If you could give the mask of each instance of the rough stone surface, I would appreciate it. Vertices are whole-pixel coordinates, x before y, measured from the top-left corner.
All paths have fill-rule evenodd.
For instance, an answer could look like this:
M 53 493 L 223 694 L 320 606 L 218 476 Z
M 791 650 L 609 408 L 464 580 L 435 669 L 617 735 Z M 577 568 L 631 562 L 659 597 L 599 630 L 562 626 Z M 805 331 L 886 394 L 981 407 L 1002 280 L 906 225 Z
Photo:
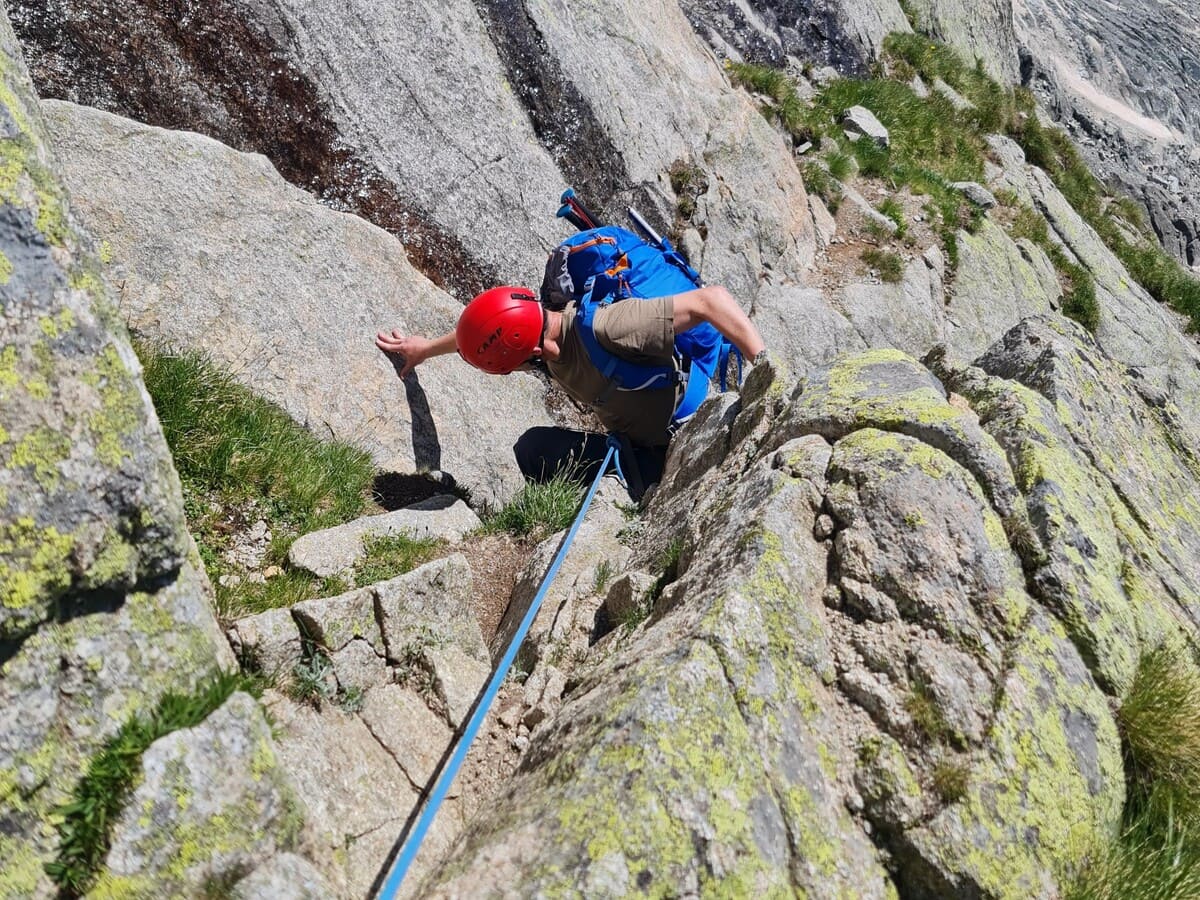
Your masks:
M 302 657 L 302 640 L 297 624 L 289 609 L 275 609 L 242 618 L 234 622 L 228 632 L 230 643 L 240 663 L 244 666 L 271 676 L 287 675 Z
M 835 894 L 842 879 L 857 896 L 893 889 L 873 849 L 886 850 L 894 878 L 920 896 L 1055 894 L 1084 831 L 1101 838 L 1119 822 L 1125 791 L 1119 741 L 1106 694 L 1120 696 L 1140 653 L 1172 634 L 1195 634 L 1197 620 L 1182 583 L 1196 583 L 1192 528 L 1168 526 L 1162 516 L 1195 517 L 1195 458 L 1169 441 L 1188 437 L 1168 406 L 1157 404 L 1078 327 L 1052 314 L 1020 323 L 971 368 L 930 358 L 955 395 L 922 366 L 893 350 L 852 355 L 794 382 L 773 361 L 754 369 L 735 402 L 711 402 L 675 439 L 663 483 L 648 503 L 629 571 L 640 571 L 670 540 L 682 541 L 676 580 L 666 585 L 649 621 L 605 636 L 558 711 L 539 719 L 521 770 L 504 801 L 504 815 L 477 820 L 457 855 L 426 887 L 432 896 L 451 896 L 469 886 L 527 883 L 533 890 L 620 893 L 636 883 L 649 892 L 659 876 L 686 890 L 722 892 L 735 884 L 778 885 Z M 943 797 L 930 787 L 937 768 L 961 771 L 963 792 Z M 719 721 L 723 764 L 718 777 L 703 754 Z M 701 812 L 695 785 L 720 783 Z M 1160 456 L 1166 462 L 1161 479 L 1139 473 Z M 1174 533 L 1157 549 L 1149 534 Z
M 414 788 L 422 789 L 429 783 L 437 765 L 451 741 L 452 733 L 445 721 L 430 710 L 424 700 L 407 687 L 394 684 L 385 684 L 373 688 L 367 693 L 361 717 L 367 728 L 396 761 Z M 457 796 L 453 786 L 451 796 Z
M 854 106 L 844 111 L 841 123 L 846 130 L 848 136 L 855 140 L 865 138 L 884 148 L 890 146 L 890 137 L 888 131 L 879 121 L 871 110 L 861 106 Z
M 476 660 L 487 662 L 489 658 L 472 606 L 472 574 L 465 557 L 456 554 L 428 563 L 404 575 L 373 586 L 377 615 L 388 657 L 393 660 L 400 660 L 408 647 L 420 648 L 432 643 L 450 642 Z
M 291 566 L 303 569 L 321 577 L 340 574 L 352 568 L 365 554 L 365 541 L 371 538 L 404 535 L 416 540 L 442 540 L 452 543 L 459 541 L 465 534 L 480 527 L 480 519 L 464 502 L 452 496 L 441 495 L 393 512 L 361 518 L 352 522 L 305 535 L 297 539 L 288 550 Z
M 755 0 L 746 3 L 685 0 L 681 6 L 698 33 L 703 35 L 719 53 L 757 63 L 773 65 L 818 63 L 818 70 L 827 69 L 836 77 L 842 72 L 857 75 L 865 74 L 871 61 L 875 59 L 887 34 L 893 31 L 910 31 L 909 25 L 898 3 L 893 0 L 838 0 L 814 3 L 791 0 Z
M 323 900 L 333 895 L 333 891 L 317 870 L 305 858 L 285 852 L 273 857 L 237 883 L 231 893 L 233 900 Z
M 943 312 L 948 324 L 944 338 L 948 348 L 956 358 L 968 361 L 985 351 L 996 337 L 1029 315 L 1049 312 L 1058 307 L 1062 292 L 1054 267 L 1041 249 L 1026 240 L 1014 242 L 1004 230 L 986 218 L 977 233 L 958 232 L 959 265 L 955 273 L 951 299 Z M 923 349 L 909 352 L 923 353 Z
M 910 0 L 909 7 L 915 16 L 917 30 L 932 36 L 956 49 L 968 61 L 980 60 L 985 70 L 1003 85 L 1019 81 L 1019 56 L 1014 20 L 1014 0 Z
M 983 209 L 989 209 L 996 206 L 998 200 L 985 187 L 975 182 L 954 182 L 950 186 L 962 193 L 971 202 Z
M 1184 426 L 1194 431 L 1200 428 L 1200 350 L 1185 332 L 1182 318 L 1153 300 L 1075 211 L 1042 170 L 1027 165 L 1021 149 L 1008 138 L 993 136 L 988 140 L 1004 169 L 991 186 L 1008 188 L 1046 217 L 1052 232 L 1094 278 L 1101 320 L 1095 336 L 1105 353 L 1129 367 L 1141 382 L 1170 397 L 1180 410 Z
M 457 728 L 467 719 L 491 672 L 490 667 L 464 652 L 457 645 L 431 645 L 422 651 L 422 657 L 432 675 L 434 690 L 445 709 L 451 727 Z
M 604 599 L 595 591 L 597 570 L 606 564 L 612 571 L 621 572 L 630 556 L 630 549 L 618 536 L 628 523 L 618 504 L 628 503 L 628 495 L 616 479 L 606 478 L 602 483 L 567 555 L 545 597 L 524 644 L 535 662 L 585 652 L 590 644 L 596 623 L 596 614 Z M 513 590 L 510 601 L 491 645 L 492 659 L 498 659 L 511 640 L 543 581 L 563 537 L 561 532 L 544 540 L 532 553 Z
M 631 572 L 623 575 L 614 581 L 605 598 L 603 608 L 610 622 L 620 622 L 626 620 L 640 611 L 655 581 L 655 577 L 643 572 Z
M 179 484 L 114 301 L 99 276 L 99 266 L 67 200 L 28 76 L 7 20 L 0 16 L 0 145 L 2 209 L 0 213 L 0 366 L 0 703 L 5 711 L 0 734 L 0 896 L 48 895 L 54 892 L 42 865 L 54 859 L 57 837 L 51 820 L 54 807 L 66 802 L 92 754 L 136 712 L 151 708 L 166 691 L 187 692 L 205 673 L 234 664 L 213 617 L 210 591 L 185 528 Z
M 1200 89 L 1200 20 L 1189 0 L 1156 0 L 1124 8 L 1092 0 L 1024 0 L 1014 5 L 1017 32 L 1022 48 L 1022 77 L 1058 122 L 1067 128 L 1095 173 L 1105 182 L 1116 183 L 1140 202 L 1164 247 L 1187 265 L 1200 265 L 1200 111 L 1192 100 Z
M 518 489 L 522 482 L 511 455 L 492 448 L 510 446 L 526 426 L 549 423 L 541 400 L 543 387 L 529 375 L 493 379 L 453 358 L 433 360 L 404 382 L 370 341 L 380 327 L 434 335 L 453 327 L 460 306 L 412 268 L 399 241 L 357 217 L 331 211 L 308 194 L 286 184 L 263 157 L 242 154 L 203 136 L 148 127 L 95 110 L 52 101 L 43 104 L 68 184 L 90 228 L 107 243 L 113 261 L 104 274 L 122 286 L 121 309 L 134 326 L 156 341 L 202 350 L 255 393 L 273 401 L 321 436 L 331 435 L 368 450 L 380 466 L 400 472 L 444 471 L 470 490 L 479 502 L 500 502 Z M 474 413 L 483 407 L 494 413 L 482 419 Z
M 142 757 L 142 780 L 114 824 L 110 846 L 96 891 L 136 896 L 144 893 L 184 895 L 200 892 L 206 883 L 223 880 L 264 856 L 296 848 L 306 815 L 278 762 L 269 727 L 258 704 L 248 694 L 236 693 L 198 727 L 175 732 L 157 740 Z

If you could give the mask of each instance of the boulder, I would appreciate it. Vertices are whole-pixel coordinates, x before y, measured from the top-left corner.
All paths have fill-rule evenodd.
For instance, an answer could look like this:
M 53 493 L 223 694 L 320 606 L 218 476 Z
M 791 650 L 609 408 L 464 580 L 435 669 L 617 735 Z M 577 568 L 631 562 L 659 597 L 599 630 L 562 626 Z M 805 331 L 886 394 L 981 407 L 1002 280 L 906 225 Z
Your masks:
M 122 308 L 132 325 L 155 341 L 204 351 L 217 365 L 321 435 L 335 437 L 368 450 L 381 467 L 400 472 L 439 470 L 450 474 L 481 503 L 500 503 L 523 484 L 511 455 L 492 448 L 510 446 L 526 426 L 548 424 L 539 381 L 526 374 L 495 380 L 451 357 L 432 360 L 404 382 L 371 341 L 381 327 L 434 336 L 453 328 L 460 306 L 412 267 L 400 242 L 362 219 L 330 210 L 309 194 L 287 184 L 263 157 L 240 153 L 201 135 L 152 128 L 96 110 L 48 100 L 43 107 L 72 193 L 86 222 L 107 245 L 112 261 L 105 274 L 123 285 Z M 480 419 L 480 408 L 494 413 Z
M 324 900 L 334 893 L 319 872 L 305 858 L 289 853 L 283 853 L 272 857 L 234 885 L 231 894 L 232 900 Z
M 248 694 L 236 693 L 200 725 L 161 737 L 142 755 L 142 779 L 113 827 L 110 845 L 96 891 L 187 895 L 200 892 L 205 885 L 226 881 L 280 851 L 294 850 L 300 840 L 306 814 L 279 762 L 270 729 L 260 707 Z
M 470 566 L 460 553 L 428 563 L 406 574 L 373 586 L 376 613 L 389 660 L 400 661 L 408 654 L 419 652 L 427 647 L 451 643 L 479 662 L 486 663 L 489 658 L 472 605 L 472 578 Z
M 850 140 L 857 140 L 865 137 L 879 146 L 885 148 L 890 145 L 890 137 L 888 131 L 870 110 L 861 106 L 853 106 L 844 111 L 841 122 Z
M 136 712 L 152 709 L 166 691 L 188 692 L 204 675 L 234 663 L 213 616 L 210 588 L 186 530 L 179 482 L 113 298 L 100 275 L 91 240 L 80 227 L 46 136 L 36 97 L 7 18 L 0 16 L 0 143 L 6 185 L 0 219 L 0 335 L 0 647 L 0 806 L 0 893 L 12 896 L 48 896 L 56 891 L 43 867 L 57 857 L 56 807 L 67 802 L 89 760 Z
M 989 209 L 997 206 L 997 200 L 986 188 L 975 182 L 953 182 L 950 186 L 959 191 L 971 202 L 982 209 Z
M 964 361 L 973 360 L 991 345 L 997 334 L 1002 334 L 1027 316 L 1050 312 L 1059 307 L 1062 291 L 1054 266 L 1039 247 L 1024 239 L 1015 242 L 1004 230 L 986 218 L 974 235 L 961 229 L 957 234 L 958 262 L 950 298 L 942 310 L 947 322 L 943 338 L 950 354 Z M 927 348 L 905 347 L 919 355 Z
M 303 642 L 298 625 L 289 608 L 270 610 L 239 619 L 232 624 L 227 633 L 231 645 L 241 665 L 249 670 L 261 672 L 271 677 L 290 674 L 293 668 L 303 657 Z
M 301 536 L 289 547 L 289 561 L 293 567 L 300 568 L 320 577 L 338 575 L 348 571 L 365 555 L 365 542 L 372 538 L 403 535 L 415 540 L 441 540 L 456 544 L 465 534 L 481 527 L 480 519 L 463 501 L 451 496 L 441 495 L 388 513 L 360 518 L 354 521 Z

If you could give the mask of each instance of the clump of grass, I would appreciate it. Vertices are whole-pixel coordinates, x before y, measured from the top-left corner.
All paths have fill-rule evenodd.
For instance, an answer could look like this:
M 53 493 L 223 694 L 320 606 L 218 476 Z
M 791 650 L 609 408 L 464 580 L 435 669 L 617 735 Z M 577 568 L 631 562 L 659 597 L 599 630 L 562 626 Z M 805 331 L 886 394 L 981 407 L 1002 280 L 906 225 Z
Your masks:
M 802 177 L 807 190 L 819 197 L 831 213 L 836 213 L 843 199 L 842 189 L 829 170 L 817 162 L 809 162 L 802 168 Z
M 1123 830 L 1110 845 L 1093 849 L 1072 883 L 1064 887 L 1063 896 L 1072 900 L 1113 900 L 1130 897 L 1158 900 L 1200 896 L 1200 669 L 1186 651 L 1165 645 L 1144 655 L 1117 716 L 1124 748 L 1128 789 Z
M 727 66 L 733 81 L 769 98 L 769 105 L 765 111 L 768 117 L 776 120 L 797 139 L 806 139 L 810 136 L 805 129 L 804 105 L 797 93 L 793 82 L 782 69 L 742 62 L 728 62 Z
M 851 175 L 856 164 L 854 157 L 842 150 L 838 150 L 829 154 L 825 159 L 829 173 L 833 178 L 843 182 Z
M 301 570 L 287 570 L 280 574 L 262 581 L 253 581 L 246 579 L 229 586 L 216 584 L 216 610 L 218 615 L 225 621 L 277 608 L 289 607 L 306 600 L 337 595 L 350 589 L 350 585 L 338 577 L 318 578 Z M 221 562 L 205 563 L 211 573 L 220 570 Z
M 625 622 L 622 624 L 635 624 L 647 618 L 666 586 L 678 579 L 678 568 L 684 545 L 682 536 L 677 536 L 662 550 L 654 560 L 652 568 L 658 573 L 655 581 L 646 593 L 645 602 L 640 605 L 636 618 L 631 622 Z
M 605 558 L 596 568 L 593 583 L 593 593 L 598 594 L 603 593 L 607 587 L 616 569 L 610 559 Z
M 1183 651 L 1163 646 L 1144 655 L 1131 686 L 1118 712 L 1118 719 L 1125 744 L 1128 767 L 1135 775 L 1135 788 L 1148 795 L 1150 785 L 1165 786 L 1178 796 L 1192 798 L 1193 809 L 1186 812 L 1200 823 L 1200 758 L 1200 669 Z
M 908 224 L 903 207 L 895 197 L 887 197 L 877 208 L 879 212 L 895 223 L 897 229 L 894 235 L 898 238 L 902 238 L 907 234 Z
M 354 583 L 360 586 L 378 583 L 411 571 L 424 563 L 436 558 L 445 549 L 445 542 L 435 538 L 415 539 L 405 534 L 369 537 L 365 541 L 365 557 L 356 564 L 354 571 Z
M 708 179 L 703 169 L 680 158 L 673 163 L 668 171 L 669 179 L 677 198 L 677 216 L 682 222 L 690 221 L 695 212 L 697 199 L 708 190 Z
M 898 283 L 903 279 L 904 264 L 902 258 L 897 254 L 872 247 L 863 251 L 862 260 L 870 267 L 878 272 L 881 280 L 887 283 Z
M 144 377 L 182 480 L 219 493 L 226 500 L 262 500 L 276 517 L 300 527 L 317 527 L 325 522 L 349 519 L 362 511 L 375 469 L 366 453 L 341 442 L 321 442 L 293 421 L 282 409 L 250 393 L 195 350 L 175 353 L 140 342 L 136 346 L 144 368 Z
M 291 540 L 300 534 L 350 520 L 364 512 L 375 468 L 367 454 L 344 443 L 319 441 L 276 406 L 252 394 L 197 351 L 176 352 L 139 340 L 134 343 L 144 368 L 144 377 L 182 482 L 187 520 L 211 580 L 218 583 L 222 574 L 233 574 L 222 556 L 245 510 L 266 520 L 273 537 L 265 562 L 283 563 Z M 218 612 L 225 617 L 283 606 L 314 596 L 321 582 L 296 572 L 258 583 L 244 579 L 234 587 L 217 587 Z
M 159 738 L 178 730 L 197 726 L 237 691 L 247 691 L 256 696 L 261 695 L 262 683 L 254 677 L 222 672 L 206 678 L 190 693 L 165 693 L 148 717 L 135 716 L 128 720 L 91 760 L 86 773 L 77 785 L 69 802 L 57 809 L 58 852 L 55 861 L 45 864 L 45 870 L 65 896 L 74 897 L 86 893 L 93 884 L 110 845 L 112 824 L 116 821 L 141 772 L 141 755 Z
M 515 498 L 500 510 L 487 518 L 483 527 L 487 533 L 507 532 L 519 537 L 528 537 L 534 540 L 540 540 L 570 525 L 575 516 L 584 493 L 584 487 L 572 475 L 559 473 L 545 483 L 527 483 Z
M 933 788 L 940 798 L 947 804 L 956 802 L 966 795 L 969 776 L 969 770 L 961 764 L 950 760 L 941 760 L 935 765 L 931 776 Z
M 1072 881 L 1062 886 L 1061 897 L 1066 900 L 1176 900 L 1200 896 L 1200 846 L 1193 835 L 1168 818 L 1165 822 L 1155 815 L 1142 814 L 1124 828 L 1120 836 L 1107 846 L 1095 849 L 1086 856 L 1083 866 Z
M 944 742 L 953 738 L 953 733 L 935 699 L 926 684 L 919 680 L 914 680 L 911 691 L 904 700 L 904 708 L 911 718 L 918 734 L 927 740 L 935 742 Z

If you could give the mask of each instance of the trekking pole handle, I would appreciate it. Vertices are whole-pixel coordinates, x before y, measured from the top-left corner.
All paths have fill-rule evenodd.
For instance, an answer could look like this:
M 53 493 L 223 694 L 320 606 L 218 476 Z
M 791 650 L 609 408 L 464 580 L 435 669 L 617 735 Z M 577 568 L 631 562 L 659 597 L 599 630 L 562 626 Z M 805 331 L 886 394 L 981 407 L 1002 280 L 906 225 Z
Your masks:
M 664 245 L 663 239 L 641 215 L 637 210 L 632 207 L 627 207 L 627 213 L 634 225 L 660 249 L 662 249 Z

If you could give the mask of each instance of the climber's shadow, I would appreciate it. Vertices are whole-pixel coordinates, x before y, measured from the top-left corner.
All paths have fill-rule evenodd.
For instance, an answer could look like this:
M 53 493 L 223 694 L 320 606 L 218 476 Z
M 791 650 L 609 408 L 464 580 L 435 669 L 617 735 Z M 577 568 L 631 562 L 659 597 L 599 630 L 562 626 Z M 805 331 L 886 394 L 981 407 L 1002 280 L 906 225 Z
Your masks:
M 402 379 L 411 416 L 412 440 L 415 466 L 418 471 L 441 471 L 441 446 L 426 394 L 419 381 L 418 374 L 414 371 Z M 404 365 L 402 357 L 398 354 L 388 353 L 388 358 L 399 377 Z

